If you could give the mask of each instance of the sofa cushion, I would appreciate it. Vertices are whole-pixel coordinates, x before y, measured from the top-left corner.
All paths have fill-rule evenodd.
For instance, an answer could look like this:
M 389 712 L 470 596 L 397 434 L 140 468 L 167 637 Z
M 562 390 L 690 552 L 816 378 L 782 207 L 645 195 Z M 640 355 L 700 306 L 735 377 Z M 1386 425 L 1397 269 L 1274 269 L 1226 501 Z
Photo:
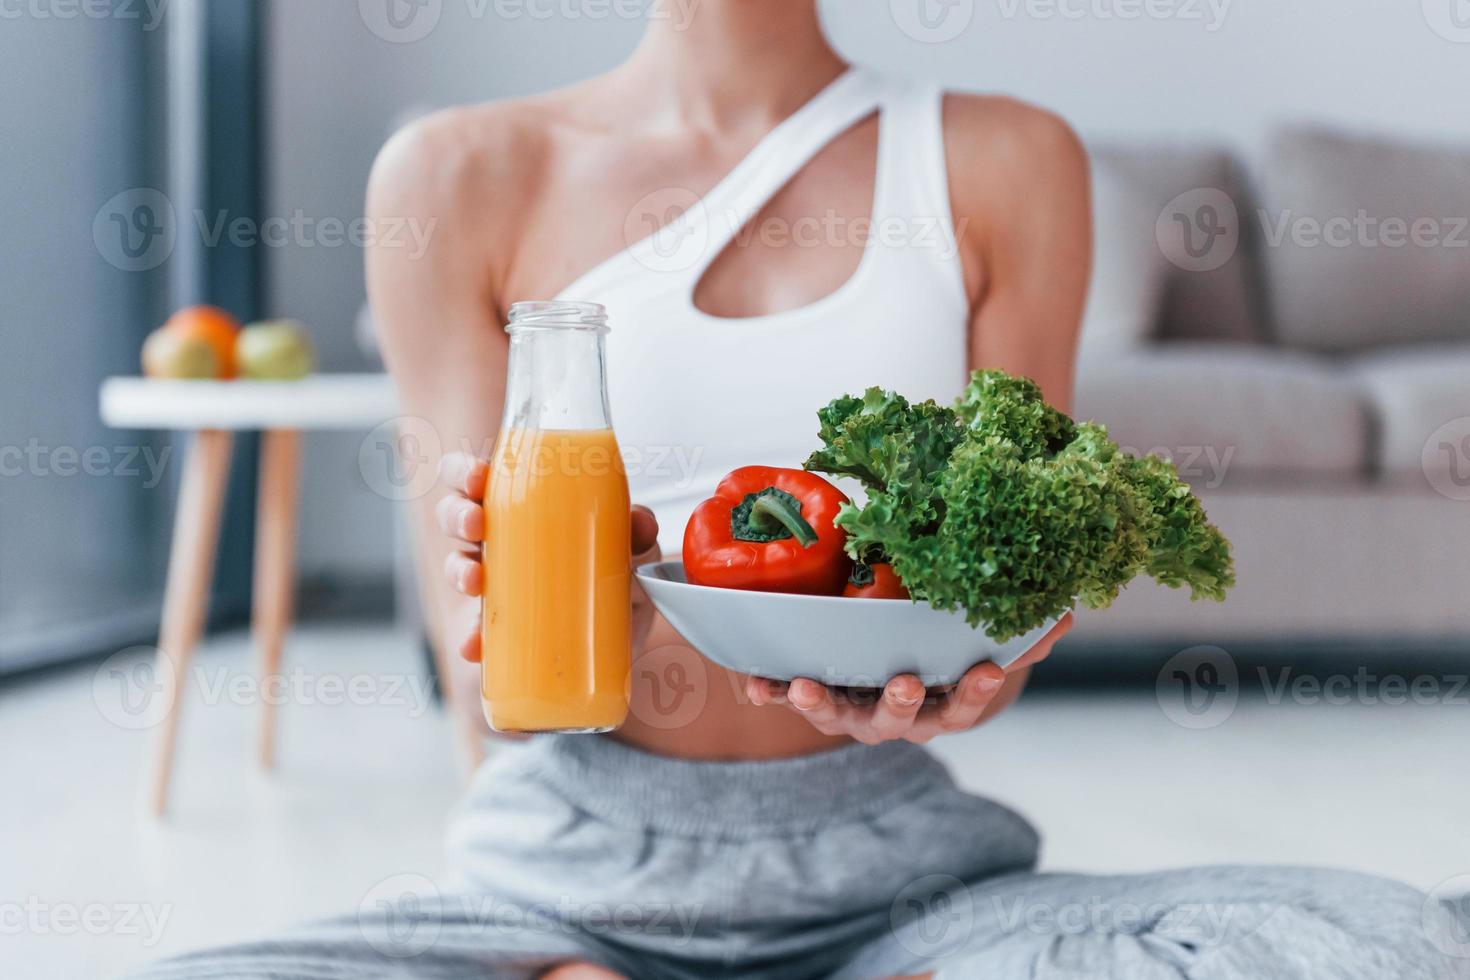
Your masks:
M 1470 149 L 1435 149 L 1301 129 L 1280 132 L 1273 140 L 1262 176 L 1264 212 L 1259 223 L 1276 338 L 1290 347 L 1319 351 L 1350 351 L 1376 346 L 1448 341 L 1470 341 Z
M 1318 474 L 1362 473 L 1366 468 L 1368 425 L 1362 398 L 1353 375 L 1312 356 L 1273 349 L 1217 345 L 1169 345 L 1131 356 L 1101 359 L 1079 365 L 1075 415 L 1104 423 L 1119 444 L 1135 453 L 1155 452 L 1172 457 L 1185 479 L 1209 488 L 1221 486 L 1227 475 L 1255 473 Z
M 1092 154 L 1099 165 L 1108 166 L 1144 190 L 1158 233 L 1169 234 L 1172 220 L 1165 212 L 1170 205 L 1181 200 L 1186 206 L 1221 191 L 1230 202 L 1236 216 L 1222 215 L 1236 234 L 1235 245 L 1222 265 L 1194 272 L 1176 264 L 1168 265 L 1157 335 L 1167 339 L 1248 342 L 1261 340 L 1265 334 L 1260 318 L 1259 269 L 1252 223 L 1246 219 L 1256 210 L 1235 160 L 1226 153 L 1212 150 L 1152 145 L 1098 145 Z
M 1093 166 L 1093 225 L 1094 253 L 1092 277 L 1081 334 L 1081 357 L 1088 358 L 1131 351 L 1149 340 L 1155 333 L 1167 269 L 1167 261 L 1155 242 L 1155 212 L 1150 196 L 1130 179 L 1103 160 Z
M 1457 464 L 1462 473 L 1470 464 L 1460 443 L 1470 435 L 1470 344 L 1423 347 L 1364 355 L 1355 360 L 1354 371 L 1360 381 L 1375 421 L 1374 462 L 1379 469 L 1392 474 L 1416 473 L 1432 469 L 1447 470 Z M 1449 450 L 1442 448 L 1445 442 L 1452 444 Z

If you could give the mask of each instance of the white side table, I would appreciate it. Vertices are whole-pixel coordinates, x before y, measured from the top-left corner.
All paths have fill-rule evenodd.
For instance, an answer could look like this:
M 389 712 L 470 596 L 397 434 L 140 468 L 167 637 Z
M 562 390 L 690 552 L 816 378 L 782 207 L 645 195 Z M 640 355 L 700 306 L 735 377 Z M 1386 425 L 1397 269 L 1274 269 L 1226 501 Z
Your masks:
M 293 382 L 213 381 L 160 381 L 138 378 L 108 378 L 99 391 L 103 423 L 116 428 L 184 431 L 194 434 L 182 476 L 169 561 L 159 644 L 160 676 L 170 685 L 168 707 L 155 750 L 150 802 L 153 812 L 161 816 L 167 805 L 178 725 L 190 660 L 204 628 L 235 431 L 263 432 L 254 564 L 252 627 L 262 681 L 280 673 L 283 643 L 292 619 L 302 431 L 370 430 L 396 417 L 398 402 L 387 375 L 324 375 Z M 272 699 L 264 699 L 259 754 L 261 766 L 272 767 L 275 754 L 275 720 Z M 441 673 L 447 693 L 449 675 Z

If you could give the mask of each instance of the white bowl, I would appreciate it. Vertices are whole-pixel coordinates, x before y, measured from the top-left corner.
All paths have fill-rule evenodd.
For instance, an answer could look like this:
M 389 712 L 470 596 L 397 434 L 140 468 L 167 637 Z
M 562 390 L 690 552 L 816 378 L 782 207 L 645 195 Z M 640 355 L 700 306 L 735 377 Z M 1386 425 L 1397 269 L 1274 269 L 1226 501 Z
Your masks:
M 1007 667 L 1032 649 L 1055 624 L 1055 620 L 1006 643 L 996 643 L 980 629 L 969 627 L 962 613 L 938 611 L 909 601 L 796 595 L 715 588 L 688 584 L 681 561 L 644 565 L 636 574 L 653 603 L 677 631 L 709 659 L 733 671 L 779 680 L 807 677 L 831 686 L 878 688 L 895 676 L 912 672 L 931 688 L 955 683 L 973 666 L 989 660 Z

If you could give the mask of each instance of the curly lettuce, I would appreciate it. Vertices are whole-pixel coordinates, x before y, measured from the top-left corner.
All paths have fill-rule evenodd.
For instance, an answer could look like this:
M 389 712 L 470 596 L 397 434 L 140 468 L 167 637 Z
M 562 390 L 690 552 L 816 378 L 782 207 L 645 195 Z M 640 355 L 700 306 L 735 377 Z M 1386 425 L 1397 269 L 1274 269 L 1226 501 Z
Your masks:
M 1220 600 L 1235 581 L 1230 546 L 1169 462 L 1156 456 L 1134 457 L 1122 452 L 1100 424 L 1079 424 L 1046 403 L 1036 383 L 997 371 L 977 372 L 953 409 L 928 401 L 914 405 L 894 392 L 873 388 L 860 397 L 840 397 L 819 412 L 821 447 L 806 463 L 807 470 L 860 480 L 867 492 L 867 503 L 845 505 L 835 522 L 848 533 L 847 551 L 857 560 L 887 559 L 914 598 L 940 609 L 964 611 L 969 622 L 1000 642 L 1025 634 L 1080 603 L 1094 609 L 1108 606 L 1131 580 L 1143 573 L 1172 588 L 1190 587 L 1193 598 Z

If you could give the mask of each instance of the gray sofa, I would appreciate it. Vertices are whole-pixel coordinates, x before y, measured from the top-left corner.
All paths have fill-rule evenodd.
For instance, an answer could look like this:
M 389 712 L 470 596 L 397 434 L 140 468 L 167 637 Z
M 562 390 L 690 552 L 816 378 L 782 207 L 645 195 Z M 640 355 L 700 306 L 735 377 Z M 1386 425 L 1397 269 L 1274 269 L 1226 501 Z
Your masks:
M 1135 583 L 1109 612 L 1080 615 L 1078 640 L 1229 644 L 1329 641 L 1470 649 L 1470 229 L 1470 151 L 1411 146 L 1298 128 L 1278 133 L 1251 174 L 1225 153 L 1162 147 L 1094 148 L 1097 267 L 1079 363 L 1076 414 L 1104 422 L 1126 448 L 1170 453 L 1235 546 L 1239 584 L 1225 604 L 1199 603 L 1148 582 Z

